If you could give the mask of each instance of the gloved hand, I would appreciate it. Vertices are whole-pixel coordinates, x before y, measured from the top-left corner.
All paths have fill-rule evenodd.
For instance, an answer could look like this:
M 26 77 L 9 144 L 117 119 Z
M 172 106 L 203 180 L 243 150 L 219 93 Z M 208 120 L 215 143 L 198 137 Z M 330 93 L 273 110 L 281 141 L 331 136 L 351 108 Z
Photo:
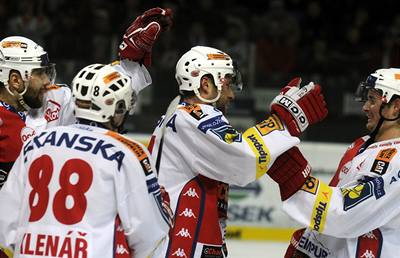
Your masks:
M 304 184 L 309 176 L 311 172 L 311 167 L 300 151 L 297 147 L 292 147 L 292 148 L 280 155 L 275 161 L 267 173 L 273 180 L 279 184 L 280 191 L 282 202 L 289 198 L 301 188 Z
M 281 91 L 279 95 L 275 97 L 270 106 L 271 112 L 276 113 L 285 124 L 288 130 L 292 136 L 300 136 L 301 133 L 305 131 L 308 126 L 323 120 L 327 116 L 328 112 L 322 91 L 321 86 L 312 82 L 300 89 L 301 78 L 298 77 L 291 80 L 288 85 L 281 89 Z
M 168 8 L 164 9 L 157 7 L 148 10 L 138 17 L 135 20 L 126 31 L 123 37 L 123 40 L 119 47 L 119 53 L 120 59 L 129 59 L 143 64 L 148 67 L 151 66 L 151 54 L 153 45 L 160 33 L 169 30 L 172 25 L 173 11 Z

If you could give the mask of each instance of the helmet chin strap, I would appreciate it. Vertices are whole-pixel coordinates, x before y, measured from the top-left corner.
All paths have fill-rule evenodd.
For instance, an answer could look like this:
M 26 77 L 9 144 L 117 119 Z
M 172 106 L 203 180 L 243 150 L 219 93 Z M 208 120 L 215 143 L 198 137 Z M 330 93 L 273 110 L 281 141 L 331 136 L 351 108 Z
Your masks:
M 27 92 L 28 86 L 26 81 L 23 81 L 24 89 L 21 93 L 16 92 L 18 91 L 13 92 L 10 90 L 9 85 L 10 84 L 5 85 L 6 90 L 12 95 L 16 97 L 19 104 L 27 111 L 29 111 L 31 108 L 25 101 L 23 97 L 26 92 Z
M 197 88 L 195 91 L 196 96 L 202 101 L 206 103 L 214 104 L 220 97 L 221 95 L 221 91 L 223 90 L 219 89 L 216 97 L 210 100 L 211 99 L 206 99 L 201 96 L 199 91 L 198 90 Z
M 374 142 L 375 142 L 375 138 L 379 131 L 384 121 L 394 121 L 400 119 L 400 113 L 396 118 L 392 118 L 390 119 L 383 116 L 382 111 L 386 104 L 381 104 L 379 111 L 380 118 L 376 126 L 372 132 L 370 134 L 371 143 Z

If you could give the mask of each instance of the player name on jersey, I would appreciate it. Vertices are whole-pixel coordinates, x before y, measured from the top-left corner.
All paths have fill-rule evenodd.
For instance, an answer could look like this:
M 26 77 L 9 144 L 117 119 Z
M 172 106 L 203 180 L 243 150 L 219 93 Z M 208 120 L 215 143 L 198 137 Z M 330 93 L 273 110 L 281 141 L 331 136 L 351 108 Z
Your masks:
M 68 231 L 66 235 L 43 234 L 29 233 L 25 233 L 23 237 L 20 247 L 20 254 L 29 255 L 52 257 L 64 257 L 66 254 L 66 257 L 88 257 L 88 241 L 85 239 L 86 233 L 80 232 L 76 232 L 72 231 Z
M 52 131 L 50 132 L 44 132 L 42 133 L 24 146 L 23 152 L 25 156 L 32 150 L 41 148 L 45 146 L 51 146 L 64 148 L 68 148 L 84 152 L 90 152 L 95 155 L 101 155 L 104 159 L 117 162 L 118 166 L 118 169 L 120 169 L 123 162 L 125 156 L 124 152 L 120 150 L 116 151 L 115 145 L 112 144 L 101 139 L 96 138 L 85 135 L 81 135 L 76 133 L 71 133 Z

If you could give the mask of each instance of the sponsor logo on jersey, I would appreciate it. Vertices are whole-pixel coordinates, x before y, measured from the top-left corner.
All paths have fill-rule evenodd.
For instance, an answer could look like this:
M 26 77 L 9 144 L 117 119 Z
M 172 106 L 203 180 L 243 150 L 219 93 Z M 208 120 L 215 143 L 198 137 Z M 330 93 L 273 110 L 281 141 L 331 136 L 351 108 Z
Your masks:
M 39 149 L 45 146 L 53 146 L 57 147 L 73 149 L 79 151 L 92 153 L 94 155 L 99 155 L 103 158 L 109 161 L 115 161 L 118 166 L 118 171 L 121 168 L 125 155 L 123 151 L 118 150 L 116 146 L 101 139 L 84 135 L 81 135 L 77 133 L 71 133 L 56 131 L 52 131 L 48 132 L 43 132 L 39 135 L 35 137 L 24 146 L 23 151 L 25 157 L 27 153 L 35 149 Z
M 327 214 L 332 193 L 332 189 L 328 186 L 322 182 L 320 182 L 317 197 L 314 204 L 311 221 L 310 228 L 322 233 L 324 229 Z
M 187 104 L 179 108 L 185 111 L 191 115 L 191 116 L 197 120 L 200 120 L 208 115 L 209 114 L 204 114 L 204 113 L 201 108 L 200 105 L 194 104 Z
M 216 135 L 223 141 L 229 144 L 233 143 L 234 142 L 241 142 L 242 140 L 242 135 L 235 129 L 229 125 L 227 125 L 217 129 L 211 129 L 211 133 L 212 132 Z
M 373 196 L 378 199 L 385 195 L 383 178 L 377 177 L 365 183 L 360 184 L 352 188 L 347 188 L 341 189 L 344 199 L 344 210 L 346 211 L 354 207 L 364 201 Z
M 45 118 L 47 122 L 49 122 L 57 120 L 59 118 L 59 114 L 61 109 L 61 105 L 55 101 L 51 100 L 48 100 L 47 105 L 47 107 L 45 111 Z
M 311 239 L 307 237 L 303 234 L 302 236 L 298 242 L 296 240 L 297 244 L 296 247 L 306 253 L 312 255 L 312 257 L 320 258 L 324 258 L 328 257 L 328 254 L 330 254 L 329 250 L 324 247 L 320 242 L 315 239 Z M 317 241 L 312 241 L 315 240 Z
M 221 127 L 229 124 L 223 120 L 222 119 L 222 115 L 219 115 L 206 120 L 202 122 L 198 125 L 198 129 L 199 129 L 204 133 L 211 129 L 221 128 Z
M 301 189 L 302 190 L 312 194 L 315 195 L 317 192 L 319 184 L 319 180 L 317 178 L 310 176 L 309 176 L 304 184 Z
M 246 131 L 243 135 L 244 138 L 256 156 L 256 177 L 258 178 L 265 174 L 267 170 L 268 166 L 270 162 L 270 156 L 269 151 L 265 144 L 263 140 L 259 135 L 255 128 L 254 127 L 247 130 Z
M 201 257 L 202 258 L 221 258 L 225 256 L 223 256 L 222 247 L 220 246 L 216 246 L 204 245 L 202 250 Z
M 27 127 L 27 126 L 23 128 L 20 133 L 21 141 L 24 143 L 31 139 L 36 134 L 34 129 L 30 127 Z
M 373 163 L 371 170 L 371 172 L 377 173 L 377 174 L 381 175 L 385 174 L 389 166 L 389 164 L 390 162 L 397 152 L 397 149 L 395 148 L 390 148 L 379 151 L 379 152 L 376 158 Z
M 267 135 L 268 134 L 273 131 L 278 130 L 284 130 L 284 128 L 281 122 L 278 117 L 275 116 L 277 115 L 272 115 L 265 120 L 255 126 L 259 133 L 263 136 Z

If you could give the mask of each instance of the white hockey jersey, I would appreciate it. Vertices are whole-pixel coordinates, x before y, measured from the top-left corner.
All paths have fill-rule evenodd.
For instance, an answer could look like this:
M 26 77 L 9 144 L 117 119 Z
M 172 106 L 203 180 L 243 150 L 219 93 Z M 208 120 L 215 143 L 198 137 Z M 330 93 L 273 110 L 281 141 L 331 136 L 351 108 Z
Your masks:
M 27 112 L 27 116 L 25 122 L 27 127 L 34 129 L 36 134 L 40 133 L 42 131 L 47 128 L 50 128 L 55 126 L 66 125 L 74 124 L 76 120 L 73 113 L 74 108 L 74 104 L 72 100 L 72 94 L 70 88 L 66 85 L 51 85 L 45 95 L 44 98 L 42 107 L 38 109 L 32 109 Z
M 224 244 L 225 227 L 228 193 L 228 188 L 226 184 L 245 185 L 264 175 L 277 157 L 285 151 L 299 143 L 298 138 L 291 136 L 277 118 L 272 116 L 241 134 L 231 126 L 223 114 L 212 106 L 203 104 L 189 104 L 182 102 L 167 121 L 161 120 L 156 128 L 149 145 L 154 162 L 159 162 L 159 181 L 168 191 L 171 201 L 171 207 L 175 214 L 175 224 L 171 234 L 171 239 L 167 253 L 167 257 L 223 257 L 226 250 Z M 160 145 L 163 123 L 167 123 L 161 151 Z
M 75 257 L 83 258 L 114 257 L 114 249 L 119 247 L 113 246 L 115 234 L 115 217 L 119 215 L 129 246 L 134 252 L 134 257 L 161 257 L 162 247 L 165 243 L 169 228 L 167 215 L 162 208 L 160 190 L 148 152 L 145 147 L 118 134 L 101 128 L 84 125 L 72 125 L 46 129 L 26 144 L 14 165 L 7 181 L 0 191 L 1 210 L 0 215 L 0 245 L 14 249 L 14 257 Z
M 315 178 L 310 178 L 300 191 L 284 202 L 283 209 L 294 219 L 308 227 L 298 243 L 293 243 L 299 250 L 313 258 L 328 257 L 344 258 L 348 257 L 379 258 L 399 257 L 397 248 L 400 244 L 400 207 L 398 200 L 400 193 L 400 138 L 373 143 L 362 152 L 358 153 L 356 148 L 360 148 L 360 144 L 350 146 L 343 158 L 338 170 L 338 177 L 333 179 L 334 186 L 338 180 L 337 187 L 329 186 Z

